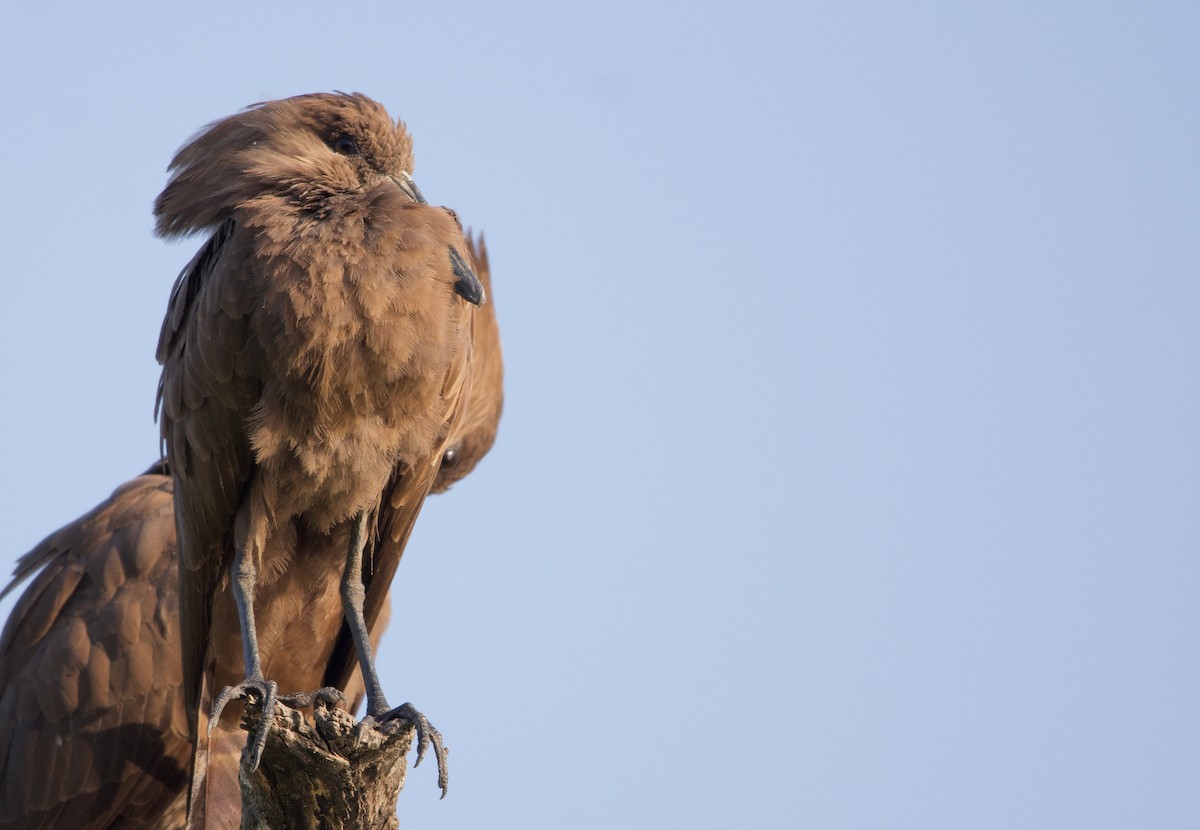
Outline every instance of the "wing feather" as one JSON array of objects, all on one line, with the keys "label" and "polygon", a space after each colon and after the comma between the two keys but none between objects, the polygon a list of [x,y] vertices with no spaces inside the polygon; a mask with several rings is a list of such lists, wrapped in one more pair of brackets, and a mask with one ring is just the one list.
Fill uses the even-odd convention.
[{"label": "wing feather", "polygon": [[238,277],[237,264],[245,261],[233,219],[222,224],[181,274],[174,289],[160,338],[158,358],[163,367],[159,398],[163,434],[171,469],[179,484],[175,505],[180,551],[180,620],[184,694],[191,730],[195,733],[212,616],[212,597],[221,576],[229,540],[227,535],[252,469],[252,456],[242,420],[256,400],[257,387],[251,383],[229,384],[233,376],[249,374],[239,363],[250,359],[250,316],[255,308],[249,281]]},{"label": "wing feather", "polygon": [[163,703],[179,699],[179,670],[170,665],[178,656],[174,584],[176,575],[171,479],[150,473],[125,484],[97,508],[48,537],[18,562],[18,580],[42,567],[16,605],[0,639],[0,828],[45,828],[69,826],[78,830],[113,826],[168,827],[169,804],[182,803],[190,745],[174,707]]}]

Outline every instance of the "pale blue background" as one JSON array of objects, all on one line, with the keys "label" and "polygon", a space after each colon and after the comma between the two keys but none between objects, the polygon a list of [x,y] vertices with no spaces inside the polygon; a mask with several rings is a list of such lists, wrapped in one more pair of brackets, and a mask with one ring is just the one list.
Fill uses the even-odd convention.
[{"label": "pale blue background", "polygon": [[0,471],[1,567],[155,458],[153,348],[173,277],[199,243],[168,246],[152,238],[150,208],[173,150],[201,125],[260,99],[331,89],[366,91],[410,124],[424,193],[488,234],[508,367],[508,404],[497,448],[471,479],[429,505],[395,583],[399,606],[381,658],[390,695],[423,707],[453,746],[451,796],[438,803],[432,772],[421,768],[400,801],[404,828],[1194,828],[1200,826],[1200,372],[1200,7],[1192,3],[520,3],[516,4],[148,3],[140,10],[53,2],[6,4],[0,23],[3,144]]}]

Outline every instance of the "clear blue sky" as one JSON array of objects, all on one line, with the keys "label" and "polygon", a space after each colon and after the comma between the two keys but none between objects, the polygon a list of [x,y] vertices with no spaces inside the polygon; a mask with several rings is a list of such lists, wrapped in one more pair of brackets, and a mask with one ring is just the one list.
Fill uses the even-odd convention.
[{"label": "clear blue sky", "polygon": [[199,242],[166,245],[152,237],[150,209],[173,151],[199,126],[258,100],[333,88],[370,93],[412,128],[422,191],[488,234],[508,368],[508,403],[497,449],[471,478],[427,507],[394,586],[398,607],[381,656],[388,695],[420,705],[451,745],[451,795],[438,803],[432,770],[418,770],[401,800],[401,826],[521,828],[1179,828],[1200,826],[1200,149],[1200,7],[1193,3],[587,3],[445,4],[211,3],[123,12],[104,4],[10,3],[0,15],[0,97],[6,145],[0,231],[6,279],[0,311],[2,568],[156,457],[154,345],[172,281]]}]

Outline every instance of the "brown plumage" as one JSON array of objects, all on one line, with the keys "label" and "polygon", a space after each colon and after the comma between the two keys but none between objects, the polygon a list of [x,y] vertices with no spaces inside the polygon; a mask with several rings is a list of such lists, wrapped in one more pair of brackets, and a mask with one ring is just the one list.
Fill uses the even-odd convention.
[{"label": "brown plumage", "polygon": [[147,827],[160,816],[177,827],[183,818],[183,802],[162,795],[185,793],[190,754],[182,702],[176,591],[159,592],[159,587],[176,582],[173,509],[168,477],[144,476],[125,484],[95,510],[53,534],[20,560],[16,573],[18,580],[46,565],[15,605],[0,641],[0,828],[95,828],[121,825]]},{"label": "brown plumage", "polygon": [[[158,466],[120,487],[95,510],[58,530],[19,560],[14,579],[0,596],[39,570],[10,615],[0,642],[0,828],[95,830],[102,828],[173,828],[182,826],[192,749],[183,697],[178,614],[178,578],[172,481]],[[442,492],[474,468],[494,442],[503,400],[501,351],[492,302],[477,314],[472,355],[474,377],[466,419],[459,425],[440,467],[432,492]],[[241,739],[232,731],[217,738],[210,764],[209,827],[237,827],[240,811],[235,779]],[[214,650],[215,673],[236,678],[243,669],[237,644],[230,650]],[[490,298],[492,292],[483,245],[471,253]],[[362,698],[361,676],[356,673],[346,691],[349,699]],[[376,644],[387,617],[386,603],[371,633]],[[305,681],[310,686],[319,683],[324,666],[312,666]]]},{"label": "brown plumage", "polygon": [[[176,485],[176,515],[180,546],[180,617],[185,700],[197,730],[205,726],[201,705],[223,685],[212,712],[217,718],[230,695],[257,694],[270,710],[277,683],[286,691],[307,692],[312,666],[328,666],[327,684],[344,688],[356,659],[364,673],[369,717],[403,716],[416,722],[423,743],[432,735],[444,789],[444,754],[436,731],[410,706],[391,712],[375,671],[368,638],[407,538],[465,409],[471,382],[471,330],[484,289],[462,256],[467,246],[453,212],[428,206],[411,180],[412,144],[403,125],[392,122],[380,105],[361,95],[321,94],[268,102],[209,126],[179,152],[172,163],[173,176],[155,205],[159,233],[169,236],[205,231],[212,234],[175,285],[159,344],[162,431]],[[242,679],[210,671],[213,653],[231,649],[238,631],[245,665]],[[226,578],[232,588],[232,604],[216,591]],[[253,754],[260,752],[266,733],[261,729]],[[337,637],[344,617],[351,636]]]}]

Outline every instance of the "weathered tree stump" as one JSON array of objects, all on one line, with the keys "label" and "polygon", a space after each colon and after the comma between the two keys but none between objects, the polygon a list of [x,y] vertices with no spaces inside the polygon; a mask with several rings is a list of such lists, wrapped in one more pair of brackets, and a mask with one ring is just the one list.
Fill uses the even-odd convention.
[{"label": "weathered tree stump", "polygon": [[406,757],[416,733],[412,723],[393,719],[379,726],[360,723],[350,713],[318,703],[314,707],[313,723],[309,723],[302,713],[277,702],[273,727],[269,732],[258,770],[249,771],[249,749],[258,730],[260,709],[253,703],[247,705],[243,726],[252,734],[243,753],[239,776],[242,798],[241,830],[336,830],[345,829],[390,830],[397,828],[396,805],[408,771]]}]

